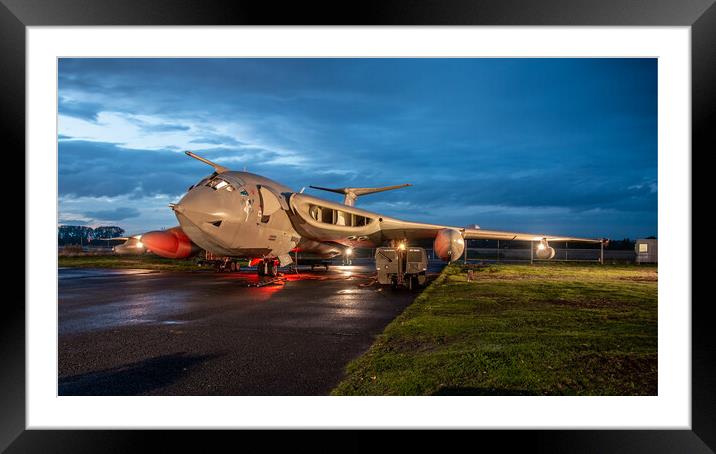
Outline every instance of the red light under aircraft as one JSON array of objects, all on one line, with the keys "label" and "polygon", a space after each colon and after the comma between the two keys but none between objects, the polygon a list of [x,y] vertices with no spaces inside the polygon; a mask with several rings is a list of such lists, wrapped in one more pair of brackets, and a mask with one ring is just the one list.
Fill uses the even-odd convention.
[{"label": "red light under aircraft", "polygon": [[293,263],[289,252],[297,250],[317,256],[330,258],[344,254],[351,248],[372,248],[387,244],[406,244],[410,241],[432,239],[435,254],[443,260],[455,261],[463,255],[466,239],[485,239],[516,240],[536,242],[535,255],[541,259],[552,259],[556,252],[547,242],[558,241],[601,243],[602,239],[594,239],[466,228],[404,221],[354,207],[357,196],[408,186],[402,185],[377,188],[313,188],[345,194],[344,203],[336,203],[294,191],[279,183],[262,176],[247,172],[233,171],[188,151],[187,155],[212,167],[214,172],[193,185],[178,203],[170,205],[181,225],[165,231],[150,232],[141,236],[142,243],[153,252],[164,257],[184,258],[200,248],[220,256],[249,258],[258,263],[259,275],[276,275],[278,267]]}]

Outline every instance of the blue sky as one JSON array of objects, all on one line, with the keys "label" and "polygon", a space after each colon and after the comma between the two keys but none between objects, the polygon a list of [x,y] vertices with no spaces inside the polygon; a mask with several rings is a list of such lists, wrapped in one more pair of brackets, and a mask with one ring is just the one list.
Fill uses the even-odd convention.
[{"label": "blue sky", "polygon": [[[190,185],[211,171],[208,167],[183,155],[183,150],[193,150],[228,167],[263,174],[298,190],[305,186],[370,186],[411,183],[412,187],[359,198],[358,206],[404,219],[461,226],[477,224],[483,228],[616,238],[649,236],[657,234],[657,63],[655,59],[61,59],[59,63],[59,219],[63,224],[118,225],[133,233],[178,224],[167,204],[177,201]],[[338,201],[340,196],[307,189],[311,193]]]}]

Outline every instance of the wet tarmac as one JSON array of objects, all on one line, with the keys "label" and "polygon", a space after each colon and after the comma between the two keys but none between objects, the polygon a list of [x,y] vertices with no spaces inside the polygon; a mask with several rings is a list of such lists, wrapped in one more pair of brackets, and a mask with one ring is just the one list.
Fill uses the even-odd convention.
[{"label": "wet tarmac", "polygon": [[418,295],[405,290],[394,290],[373,284],[372,265],[332,267],[329,271],[300,269],[298,274],[286,274],[283,283],[251,288],[259,280],[252,272],[228,273],[63,268],[59,270],[59,348],[59,395],[326,395],[340,381],[347,363],[367,350],[375,338]]}]

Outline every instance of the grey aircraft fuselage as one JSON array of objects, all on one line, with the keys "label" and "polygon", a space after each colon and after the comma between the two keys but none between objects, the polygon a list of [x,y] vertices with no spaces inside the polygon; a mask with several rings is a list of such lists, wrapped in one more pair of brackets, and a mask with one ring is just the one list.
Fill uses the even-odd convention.
[{"label": "grey aircraft fuselage", "polygon": [[278,259],[282,265],[292,262],[289,253],[295,250],[323,257],[339,256],[349,247],[377,247],[389,242],[405,242],[418,239],[434,239],[434,248],[438,256],[449,261],[457,260],[463,253],[465,239],[492,239],[523,240],[539,242],[538,252],[547,255],[554,252],[547,244],[548,240],[599,242],[603,240],[541,235],[454,227],[404,221],[357,208],[351,205],[358,195],[396,188],[344,188],[330,191],[346,193],[346,200],[341,204],[296,192],[273,180],[248,172],[232,171],[188,151],[186,154],[213,167],[215,172],[193,185],[177,204],[171,205],[183,231],[196,245],[212,253],[224,256],[269,259]]},{"label": "grey aircraft fuselage", "polygon": [[282,194],[293,192],[288,188],[267,178],[247,172],[226,171],[219,175],[206,177],[191,188],[188,192],[173,208],[183,231],[195,243],[202,248],[215,254],[224,256],[257,258],[276,257],[286,254],[298,246],[302,238],[295,230],[287,212],[282,209],[281,202]]}]

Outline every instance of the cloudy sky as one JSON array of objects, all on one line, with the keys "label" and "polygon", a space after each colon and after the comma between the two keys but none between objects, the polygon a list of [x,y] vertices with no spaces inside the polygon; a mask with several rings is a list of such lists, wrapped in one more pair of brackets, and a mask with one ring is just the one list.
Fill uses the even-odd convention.
[{"label": "cloudy sky", "polygon": [[[131,233],[178,225],[167,204],[177,201],[190,185],[211,172],[208,167],[182,154],[190,149],[228,167],[262,174],[298,190],[305,186],[370,186],[411,183],[412,187],[360,198],[358,206],[400,218],[460,226],[477,224],[484,228],[617,238],[649,236],[657,234],[657,64],[655,59],[61,59],[59,65],[59,218],[61,224],[119,225]],[[339,196],[309,189],[305,192],[340,201]]]}]

